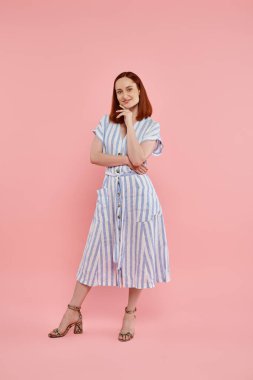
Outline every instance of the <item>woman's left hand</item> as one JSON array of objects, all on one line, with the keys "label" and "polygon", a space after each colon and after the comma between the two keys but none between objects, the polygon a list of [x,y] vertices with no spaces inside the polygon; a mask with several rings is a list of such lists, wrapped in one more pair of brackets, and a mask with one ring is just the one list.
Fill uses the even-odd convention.
[{"label": "woman's left hand", "polygon": [[118,105],[124,109],[118,110],[115,111],[119,113],[116,117],[118,118],[123,115],[124,117],[124,121],[127,128],[128,126],[133,124],[133,115],[131,111],[123,106],[124,105]]},{"label": "woman's left hand", "polygon": [[126,156],[128,161],[127,165],[133,170],[139,174],[145,174],[148,170],[147,164],[148,163],[144,162],[140,165],[138,166],[134,166],[131,162],[127,154]]}]

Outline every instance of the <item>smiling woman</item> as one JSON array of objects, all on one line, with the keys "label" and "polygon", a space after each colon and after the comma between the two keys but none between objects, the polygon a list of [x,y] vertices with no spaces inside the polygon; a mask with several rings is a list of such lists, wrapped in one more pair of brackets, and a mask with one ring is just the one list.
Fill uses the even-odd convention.
[{"label": "smiling woman", "polygon": [[[168,248],[162,210],[159,200],[151,180],[147,173],[138,174],[133,166],[126,163],[124,164],[106,162],[106,158],[118,156],[130,158],[130,150],[141,152],[141,163],[147,166],[147,158],[151,155],[157,156],[161,155],[164,145],[160,133],[160,124],[149,115],[152,109],[143,86],[139,80],[134,81],[129,74],[124,73],[115,79],[114,85],[112,110],[110,115],[106,114],[102,116],[96,128],[91,130],[100,141],[102,154],[97,156],[96,162],[106,166],[105,175],[102,186],[99,190],[99,196],[103,194],[104,205],[99,223],[101,227],[99,240],[95,223],[89,235],[89,244],[97,244],[95,248],[90,249],[90,245],[86,245],[77,274],[77,280],[81,283],[91,286],[113,286],[135,288],[141,289],[154,287],[157,282],[166,282],[170,280],[169,271]],[[98,214],[102,199],[98,197],[94,217]],[[139,112],[143,112],[145,117],[140,118]],[[141,108],[139,104],[146,104],[147,106]]]},{"label": "smiling woman", "polygon": [[169,259],[169,254],[162,208],[152,182],[147,173],[147,158],[152,155],[157,156],[161,155],[164,147],[160,133],[160,124],[151,118],[152,108],[141,80],[136,74],[129,72],[124,72],[115,79],[114,83],[111,113],[103,115],[96,126],[92,131],[95,135],[91,147],[91,163],[106,166],[105,175],[101,186],[97,191],[96,205],[81,260],[76,275],[76,286],[71,303],[79,307],[91,286],[113,286],[129,288],[129,299],[118,340],[126,341],[134,337],[134,320],[130,317],[135,316],[136,304],[141,290],[147,288],[154,288],[158,282],[170,282]]}]

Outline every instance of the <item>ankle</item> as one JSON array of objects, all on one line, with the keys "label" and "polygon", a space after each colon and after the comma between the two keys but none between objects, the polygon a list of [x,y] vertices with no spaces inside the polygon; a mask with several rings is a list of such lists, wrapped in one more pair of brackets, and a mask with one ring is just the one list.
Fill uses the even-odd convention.
[{"label": "ankle", "polygon": [[134,314],[137,310],[138,309],[134,306],[135,307],[130,306],[132,307],[126,306],[125,308],[125,312],[128,314]]},{"label": "ankle", "polygon": [[77,304],[76,302],[70,302],[67,306],[69,309],[74,310],[80,310],[82,306]]}]

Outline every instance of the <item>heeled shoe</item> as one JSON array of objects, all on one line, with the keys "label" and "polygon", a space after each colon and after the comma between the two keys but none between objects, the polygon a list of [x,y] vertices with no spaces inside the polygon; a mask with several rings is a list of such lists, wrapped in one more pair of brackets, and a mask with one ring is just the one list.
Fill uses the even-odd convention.
[{"label": "heeled shoe", "polygon": [[[118,340],[122,342],[126,342],[130,340],[134,337],[135,330],[133,329],[130,330],[125,333],[123,331],[126,329],[122,328],[119,333],[118,338]],[[127,307],[125,307],[125,312],[130,314],[134,314],[134,318],[136,318],[136,315],[134,313],[137,311],[136,306],[134,310],[127,310]],[[123,337],[128,337],[125,339],[123,339]],[[122,339],[120,338],[121,336],[122,338]]]},{"label": "heeled shoe", "polygon": [[80,311],[81,307],[75,306],[68,304],[68,308],[79,312],[79,317],[78,321],[70,323],[62,333],[61,334],[57,327],[51,332],[48,335],[48,337],[52,338],[56,338],[65,336],[71,327],[74,326],[74,334],[81,334],[83,331],[82,319],[82,315]]}]

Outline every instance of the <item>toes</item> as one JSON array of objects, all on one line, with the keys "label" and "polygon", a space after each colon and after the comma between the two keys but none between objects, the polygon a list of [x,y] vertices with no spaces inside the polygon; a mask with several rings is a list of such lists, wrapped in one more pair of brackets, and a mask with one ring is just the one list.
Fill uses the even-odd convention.
[{"label": "toes", "polygon": [[124,341],[126,340],[126,335],[124,333],[120,333],[119,336],[119,340]]},{"label": "toes", "polygon": [[128,333],[120,333],[119,336],[119,340],[123,341],[127,341],[131,339],[133,334],[130,332],[126,332]]}]

